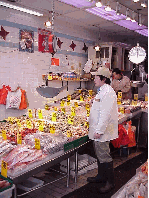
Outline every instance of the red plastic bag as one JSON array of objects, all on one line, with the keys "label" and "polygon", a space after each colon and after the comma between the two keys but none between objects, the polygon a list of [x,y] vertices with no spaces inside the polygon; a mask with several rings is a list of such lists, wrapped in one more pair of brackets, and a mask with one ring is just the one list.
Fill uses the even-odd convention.
[{"label": "red plastic bag", "polygon": [[132,128],[131,123],[133,122],[129,121],[128,124],[128,135],[130,143],[129,142],[128,147],[132,147],[136,146],[135,133],[136,132],[132,131]]},{"label": "red plastic bag", "polygon": [[21,102],[19,108],[20,110],[25,109],[27,108],[28,104],[27,103],[26,94],[25,90],[21,90],[22,94],[21,95]]},{"label": "red plastic bag", "polygon": [[6,100],[8,92],[9,91],[11,91],[11,87],[9,86],[10,85],[6,86],[4,84],[2,89],[0,89],[0,104],[2,104],[6,105]]},{"label": "red plastic bag", "polygon": [[111,141],[111,142],[115,148],[120,148],[121,145],[126,146],[124,145],[128,145],[130,142],[129,138],[127,134],[127,132],[123,125],[118,125],[118,129],[119,137]]}]

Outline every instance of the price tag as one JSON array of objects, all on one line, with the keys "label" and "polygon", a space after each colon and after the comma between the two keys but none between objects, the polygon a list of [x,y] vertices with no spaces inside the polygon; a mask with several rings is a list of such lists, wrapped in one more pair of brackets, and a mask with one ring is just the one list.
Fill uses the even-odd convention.
[{"label": "price tag", "polygon": [[54,111],[57,111],[58,110],[57,107],[54,107]]},{"label": "price tag", "polygon": [[35,149],[40,150],[40,139],[35,138]]},{"label": "price tag", "polygon": [[120,107],[120,111],[123,115],[125,112],[124,111],[124,107]]},{"label": "price tag", "polygon": [[76,115],[75,107],[71,107],[71,115],[74,116]]},{"label": "price tag", "polygon": [[119,98],[117,98],[117,104],[120,105],[121,105],[121,99]]},{"label": "price tag", "polygon": [[70,104],[70,100],[68,101],[67,102],[67,106],[71,105]]},{"label": "price tag", "polygon": [[87,100],[90,101],[92,98],[90,95]]},{"label": "price tag", "polygon": [[84,98],[81,94],[80,97],[80,101],[84,101]]},{"label": "price tag", "polygon": [[52,80],[52,75],[50,74],[48,74],[48,80]]},{"label": "price tag", "polygon": [[7,140],[6,130],[2,130],[2,136],[4,140]]},{"label": "price tag", "polygon": [[43,119],[42,112],[42,110],[40,108],[38,111],[38,115],[39,119]]},{"label": "price tag", "polygon": [[77,107],[78,107],[78,102],[74,102],[74,106]]},{"label": "price tag", "polygon": [[131,104],[134,105],[134,100],[132,100]]},{"label": "price tag", "polygon": [[17,144],[22,144],[22,137],[20,133],[17,133]]},{"label": "price tag", "polygon": [[134,106],[137,106],[137,103],[139,102],[135,101],[134,102]]},{"label": "price tag", "polygon": [[45,110],[49,110],[49,107],[46,103],[45,108]]},{"label": "price tag", "polygon": [[137,102],[138,98],[138,94],[134,94],[134,100],[136,100]]},{"label": "price tag", "polygon": [[68,124],[69,124],[73,125],[74,119],[74,117],[70,115],[68,117]]},{"label": "price tag", "polygon": [[40,123],[39,125],[39,129],[38,130],[40,131],[44,131],[44,128],[43,123]]},{"label": "price tag", "polygon": [[7,162],[6,162],[2,160],[1,165],[1,175],[7,178]]},{"label": "price tag", "polygon": [[52,121],[55,122],[56,122],[56,112],[52,112]]},{"label": "price tag", "polygon": [[71,95],[68,95],[67,98],[68,101],[72,100],[71,99]]},{"label": "price tag", "polygon": [[32,110],[30,109],[28,109],[28,114],[29,118],[30,118],[34,117],[32,115]]},{"label": "price tag", "polygon": [[122,92],[118,92],[118,98],[122,98]]},{"label": "price tag", "polygon": [[92,96],[93,92],[93,90],[90,90],[88,91],[90,96]]},{"label": "price tag", "polygon": [[51,125],[50,126],[50,133],[54,134],[55,132],[55,126]]},{"label": "price tag", "polygon": [[145,101],[148,101],[148,96],[149,95],[145,94]]},{"label": "price tag", "polygon": [[85,122],[85,127],[88,128],[89,128],[89,122]]},{"label": "price tag", "polygon": [[65,103],[65,101],[63,99],[61,102],[61,106],[63,107]]},{"label": "price tag", "polygon": [[90,109],[87,109],[87,117],[89,117],[90,113]]},{"label": "price tag", "polygon": [[12,117],[8,117],[8,121],[11,122],[13,121]]},{"label": "price tag", "polygon": [[81,93],[81,91],[83,90],[79,89],[79,93]]},{"label": "price tag", "polygon": [[67,130],[67,137],[72,137],[72,132],[69,130]]},{"label": "price tag", "polygon": [[20,129],[21,125],[21,120],[19,119],[18,118],[17,123],[17,124]]},{"label": "price tag", "polygon": [[90,109],[90,105],[88,104],[89,103],[85,104],[86,111],[88,109]]},{"label": "price tag", "polygon": [[32,124],[31,120],[27,119],[26,121],[26,125],[28,129],[31,129],[32,128]]},{"label": "price tag", "polygon": [[65,115],[66,110],[65,112],[65,108],[61,108],[62,111]]}]

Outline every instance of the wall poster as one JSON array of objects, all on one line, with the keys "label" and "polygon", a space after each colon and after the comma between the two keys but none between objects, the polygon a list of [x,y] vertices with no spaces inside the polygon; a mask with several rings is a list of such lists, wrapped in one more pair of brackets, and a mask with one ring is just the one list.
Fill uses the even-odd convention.
[{"label": "wall poster", "polygon": [[49,43],[48,45],[49,36],[51,35],[51,31],[50,31],[43,29],[38,28],[38,51],[40,52],[44,52],[42,53],[46,52],[50,52],[49,49]]},{"label": "wall poster", "polygon": [[22,51],[32,53],[34,52],[34,32],[29,30],[20,29],[19,34],[19,51]]}]

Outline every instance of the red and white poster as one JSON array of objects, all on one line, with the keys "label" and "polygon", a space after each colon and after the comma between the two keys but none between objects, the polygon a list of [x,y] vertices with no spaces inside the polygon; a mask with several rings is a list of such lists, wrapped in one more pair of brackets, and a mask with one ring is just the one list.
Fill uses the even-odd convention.
[{"label": "red and white poster", "polygon": [[38,28],[38,51],[41,52],[49,52],[49,47],[48,42],[50,34],[51,36],[51,31],[50,31],[43,29]]}]

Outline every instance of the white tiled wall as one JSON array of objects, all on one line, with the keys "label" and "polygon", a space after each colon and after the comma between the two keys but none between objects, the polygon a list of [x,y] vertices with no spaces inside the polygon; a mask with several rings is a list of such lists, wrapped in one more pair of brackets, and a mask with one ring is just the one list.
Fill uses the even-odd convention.
[{"label": "white tiled wall", "polygon": [[[56,72],[63,72],[70,71],[72,65],[76,70],[81,62],[82,70],[87,60],[87,56],[83,56],[88,53],[82,50],[85,41],[87,46],[92,45],[91,41],[96,41],[96,32],[88,31],[80,27],[74,27],[70,24],[58,21],[56,21],[55,26],[55,32],[63,33],[62,37],[59,37],[63,43],[61,47],[61,53],[56,53],[54,57],[60,59],[60,66],[58,67],[50,66],[51,62],[51,54],[47,53],[41,53],[37,51],[38,47],[38,34],[36,30],[34,33],[34,45],[35,49],[34,53],[21,52],[12,46],[19,43],[19,29],[17,25],[21,24],[23,25],[30,26],[36,28],[44,28],[43,25],[44,21],[42,18],[28,15],[18,12],[4,8],[0,8],[0,26],[2,25],[5,30],[9,32],[7,36],[5,42],[0,36],[0,89],[2,86],[2,84],[9,85],[14,91],[18,85],[27,92],[27,96],[29,103],[29,108],[44,108],[45,103],[49,100],[39,95],[36,91],[36,87],[42,84],[42,74],[45,74],[50,71]],[[18,116],[24,114],[27,110],[21,110],[7,109],[6,111],[5,105],[0,105],[0,120],[1,120],[10,116]],[[71,44],[72,40],[69,36],[75,37],[74,42],[76,45],[74,52],[78,54],[72,54],[73,50],[68,46]],[[74,83],[69,83],[69,90],[79,87],[79,82]],[[48,86],[54,86],[61,87],[61,82],[56,82],[50,85]],[[67,55],[67,61],[66,59],[66,55],[69,51],[71,53]],[[9,47],[4,46],[7,42]],[[85,39],[81,41],[78,38]]]}]

